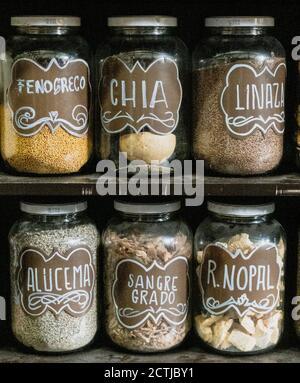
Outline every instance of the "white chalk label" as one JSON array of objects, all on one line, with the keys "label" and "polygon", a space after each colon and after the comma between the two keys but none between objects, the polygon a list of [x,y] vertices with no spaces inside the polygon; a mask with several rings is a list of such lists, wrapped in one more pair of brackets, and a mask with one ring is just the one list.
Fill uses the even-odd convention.
[{"label": "white chalk label", "polygon": [[246,61],[242,61],[229,66],[224,81],[224,87],[220,97],[220,102],[221,112],[224,116],[224,121],[230,135],[236,138],[245,138],[259,130],[264,136],[271,128],[275,134],[281,135],[284,133],[285,121],[285,93],[286,65],[284,59],[276,59],[276,61],[270,60],[257,69]]},{"label": "white chalk label", "polygon": [[19,256],[19,266],[17,272],[17,285],[21,304],[23,309],[28,315],[36,317],[42,315],[48,310],[58,316],[63,311],[74,317],[79,317],[85,314],[90,310],[95,294],[95,280],[96,274],[90,249],[87,247],[83,246],[71,249],[63,254],[54,249],[50,256],[46,256],[43,251],[37,248],[27,248],[23,250]]},{"label": "white chalk label", "polygon": [[117,56],[111,56],[104,60],[101,71],[102,73],[99,88],[99,94],[101,113],[101,120],[103,128],[109,133],[119,133],[130,127],[136,134],[146,128],[157,134],[168,134],[174,131],[178,125],[180,108],[182,99],[182,88],[177,63],[169,58],[160,58],[150,62],[146,67],[138,59],[131,68]]},{"label": "white chalk label", "polygon": [[133,329],[140,327],[148,320],[155,324],[164,319],[168,324],[176,326],[182,324],[187,318],[189,303],[189,270],[187,258],[182,257],[176,257],[163,266],[154,261],[151,265],[146,266],[135,260],[127,259],[121,260],[116,266],[112,291],[112,296],[118,321],[124,328]]},{"label": "white chalk label", "polygon": [[14,130],[20,135],[26,137],[30,137],[36,135],[43,129],[48,129],[54,134],[58,129],[62,129],[71,135],[77,137],[81,137],[87,133],[89,126],[89,111],[91,87],[90,82],[90,72],[88,64],[84,60],[78,59],[70,60],[62,66],[54,57],[45,68],[33,60],[24,58],[15,61],[12,66],[11,71],[11,81],[8,91],[8,101],[11,112]]},{"label": "white chalk label", "polygon": [[242,250],[238,249],[233,253],[222,246],[218,244],[210,244],[204,249],[203,260],[197,271],[198,278],[202,299],[203,308],[212,315],[220,315],[233,310],[241,317],[250,312],[261,314],[266,314],[272,311],[278,305],[280,296],[280,280],[282,269],[281,262],[276,245],[269,244],[262,245],[253,250],[248,254],[244,254]]}]

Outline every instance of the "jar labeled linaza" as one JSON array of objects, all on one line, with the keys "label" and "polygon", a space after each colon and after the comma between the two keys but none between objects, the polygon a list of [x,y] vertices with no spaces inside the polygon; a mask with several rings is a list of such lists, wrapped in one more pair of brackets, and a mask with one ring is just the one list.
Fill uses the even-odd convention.
[{"label": "jar labeled linaza", "polygon": [[205,20],[207,36],[200,42],[193,55],[193,153],[195,158],[205,160],[206,169],[219,173],[231,175],[252,175],[268,173],[276,169],[280,163],[283,153],[283,140],[285,125],[285,88],[286,72],[285,51],[281,44],[271,33],[274,23],[274,19],[270,17],[212,17]]},{"label": "jar labeled linaza", "polygon": [[78,172],[87,165],[92,154],[92,133],[90,117],[91,105],[90,55],[89,48],[85,40],[79,35],[81,22],[78,17],[40,16],[23,16],[11,18],[11,25],[14,33],[7,41],[6,100],[0,109],[4,120],[1,132],[1,151],[3,159],[8,169],[16,173],[43,174],[65,174]]},{"label": "jar labeled linaza", "polygon": [[179,212],[181,202],[161,203],[130,203],[115,201],[115,208],[117,213],[111,220],[103,235],[105,279],[105,324],[107,334],[115,344],[128,350],[140,352],[158,352],[168,350],[180,345],[185,339],[191,327],[190,319],[191,297],[190,291],[192,246],[192,235],[190,230],[181,218]]},{"label": "jar labeled linaza", "polygon": [[177,19],[173,17],[155,16],[131,16],[129,17],[113,17],[108,19],[108,23],[110,35],[108,41],[98,49],[96,60],[98,83],[96,107],[97,117],[97,154],[99,158],[113,160],[118,168],[122,168],[132,161],[140,161],[142,166],[161,169],[168,166],[173,159],[183,160],[188,157],[189,151],[187,118],[188,108],[188,87],[189,57],[187,47],[177,36]]},{"label": "jar labeled linaza", "polygon": [[23,215],[14,225],[11,230],[9,236],[11,259],[11,307],[12,329],[14,335],[21,344],[35,351],[51,353],[70,352],[83,348],[92,342],[98,329],[98,318],[97,313],[98,301],[97,261],[100,238],[96,226],[86,213],[87,204],[84,202],[61,204],[43,204],[21,203],[21,208]]},{"label": "jar labeled linaza", "polygon": [[227,354],[249,354],[265,352],[275,347],[278,343],[282,334],[284,317],[284,268],[286,249],[285,232],[279,223],[272,218],[275,204],[253,205],[231,205],[209,202],[208,207],[209,215],[199,226],[196,232],[194,241],[195,257],[194,315],[194,322],[195,330],[203,344],[214,351]]}]

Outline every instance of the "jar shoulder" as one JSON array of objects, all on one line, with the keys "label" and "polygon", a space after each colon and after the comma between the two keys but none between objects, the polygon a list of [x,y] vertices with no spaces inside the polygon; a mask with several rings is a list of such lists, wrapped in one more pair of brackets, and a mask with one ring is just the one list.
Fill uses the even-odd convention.
[{"label": "jar shoulder", "polygon": [[223,241],[227,242],[236,239],[237,241],[243,237],[244,238],[250,241],[257,242],[267,242],[278,243],[282,240],[284,245],[286,244],[286,234],[281,224],[276,219],[252,223],[238,223],[226,222],[222,220],[216,220],[211,217],[207,217],[197,228],[194,239],[196,248],[202,247],[210,243]]},{"label": "jar shoulder", "polygon": [[8,55],[14,58],[19,55],[22,55],[23,53],[36,51],[63,52],[72,56],[83,56],[85,57],[90,55],[90,50],[88,42],[80,35],[13,35],[8,38],[7,43],[7,51]]},{"label": "jar shoulder", "polygon": [[49,235],[58,240],[67,240],[77,238],[94,237],[96,242],[100,242],[100,236],[96,224],[89,217],[85,217],[74,222],[64,223],[64,224],[60,222],[54,223],[41,222],[32,220],[20,219],[14,223],[9,233],[9,239],[11,243],[25,240],[29,242],[32,238],[34,242],[34,237],[45,236]]},{"label": "jar shoulder", "polygon": [[118,218],[114,217],[109,222],[102,236],[104,246],[110,243],[114,238],[117,239],[133,239],[140,243],[149,241],[149,240],[169,242],[175,241],[177,236],[184,236],[187,242],[192,242],[192,231],[186,222],[182,219],[177,219],[160,222],[138,222],[122,220]]},{"label": "jar shoulder", "polygon": [[165,53],[168,55],[172,55],[184,58],[188,59],[189,55],[189,51],[186,45],[179,37],[175,36],[130,36],[132,37],[124,36],[114,36],[109,38],[98,46],[96,52],[96,59],[99,60],[108,56],[125,52],[129,52],[139,50],[149,50],[154,52]]},{"label": "jar shoulder", "polygon": [[262,36],[212,36],[202,39],[200,43],[196,47],[193,53],[193,57],[194,63],[201,59],[209,59],[225,55],[234,55],[238,57],[239,55],[243,57],[243,54],[263,55],[269,57],[285,57],[285,50],[283,46],[276,37],[268,35],[264,35]]}]

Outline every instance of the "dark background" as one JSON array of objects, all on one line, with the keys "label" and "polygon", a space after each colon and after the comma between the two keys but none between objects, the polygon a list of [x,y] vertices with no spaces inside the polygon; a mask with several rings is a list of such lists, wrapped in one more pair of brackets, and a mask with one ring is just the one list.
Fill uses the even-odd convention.
[{"label": "dark background", "polygon": [[[239,0],[223,1],[217,0],[193,1],[189,0],[183,1],[150,0],[144,1],[88,0],[82,1],[58,0],[0,0],[0,34],[6,37],[10,34],[9,21],[11,15],[49,14],[78,15],[82,17],[82,32],[93,48],[102,42],[107,34],[106,23],[107,17],[112,15],[149,14],[161,14],[178,16],[180,26],[178,34],[187,44],[191,51],[203,35],[203,25],[204,17],[216,15],[267,15],[276,17],[276,27],[273,33],[282,43],[286,49],[288,61],[287,116],[287,129],[286,162],[293,162],[294,152],[292,140],[295,124],[294,118],[297,102],[297,64],[291,59],[292,37],[300,34],[300,0],[273,1],[269,0]],[[292,198],[277,198],[277,207],[276,218],[282,223],[288,234],[288,247],[286,288],[286,318],[287,322],[283,345],[295,344],[296,340],[290,315],[292,297],[295,293],[296,280],[297,240],[297,227],[300,220],[300,199]],[[19,199],[7,196],[0,198],[0,295],[9,300],[9,253],[7,241],[7,237],[10,227],[20,214],[18,208]],[[112,198],[90,198],[90,215],[95,218],[101,231],[105,223],[112,213]],[[188,209],[185,213],[194,230],[206,214],[204,207]],[[11,343],[11,338],[8,321],[0,323],[0,343]],[[224,197],[224,201],[230,201]]]}]

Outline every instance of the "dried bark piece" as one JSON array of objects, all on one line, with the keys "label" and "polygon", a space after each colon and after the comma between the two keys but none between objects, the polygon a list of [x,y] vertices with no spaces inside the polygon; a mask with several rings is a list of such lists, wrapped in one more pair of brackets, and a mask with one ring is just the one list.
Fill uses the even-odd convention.
[{"label": "dried bark piece", "polygon": [[[230,309],[226,314],[218,316],[211,316],[208,314],[197,315],[195,322],[196,328],[200,337],[206,342],[217,349],[224,350],[231,350],[248,351],[265,349],[277,343],[280,336],[283,316],[282,310],[276,309],[266,314],[252,311],[248,312],[246,316],[240,318],[235,309]],[[240,249],[246,254],[254,249],[255,245],[250,239],[249,234],[245,233],[241,233],[230,238],[227,243],[223,241],[216,243],[234,253]],[[282,238],[278,241],[278,251],[280,255],[280,261],[283,262],[282,258],[285,254],[285,244]],[[196,255],[198,264],[203,263],[203,251],[199,250]],[[231,323],[226,333],[224,324],[229,322]],[[284,290],[283,282],[281,282],[281,290]],[[280,307],[281,300],[277,307]]]},{"label": "dried bark piece", "polygon": [[237,330],[233,330],[228,339],[231,344],[239,350],[245,352],[249,352],[253,350],[256,344],[256,339],[253,337]]},{"label": "dried bark piece", "polygon": [[215,348],[219,348],[221,344],[225,341],[227,334],[228,336],[228,331],[229,331],[233,323],[233,320],[231,319],[227,320],[220,320],[214,324],[213,329],[213,336],[212,343]]},{"label": "dried bark piece", "polygon": [[241,325],[249,334],[253,335],[255,332],[255,325],[251,318],[248,316],[244,316],[242,319],[241,317],[239,321]]},{"label": "dried bark piece", "polygon": [[232,345],[230,341],[229,340],[229,334],[227,334],[224,340],[220,346],[220,348],[219,346],[220,350],[226,350],[230,348],[231,346],[232,348]]},{"label": "dried bark piece", "polygon": [[253,242],[251,242],[249,238],[249,234],[244,233],[233,236],[228,242],[228,250],[232,252],[234,252],[237,250],[241,250],[246,254],[253,250],[254,246]]},{"label": "dried bark piece", "polygon": [[272,316],[267,319],[264,320],[264,325],[268,328],[277,328],[279,327],[279,323],[280,321],[283,317],[282,313],[278,311],[276,311]]},{"label": "dried bark piece", "polygon": [[195,318],[196,328],[197,331],[200,337],[206,342],[210,344],[211,343],[212,343],[213,336],[212,334],[212,330],[210,326],[211,325],[203,325],[203,322],[207,319],[205,318],[204,318],[200,315]]},{"label": "dried bark piece", "polygon": [[147,266],[151,265],[155,260],[158,264],[163,265],[173,258],[180,255],[190,259],[192,256],[192,246],[189,238],[182,233],[178,233],[171,243],[167,245],[164,237],[160,236],[156,237],[151,234],[141,231],[139,226],[135,226],[129,234],[117,233],[110,229],[105,230],[104,238],[106,257],[105,290],[107,306],[106,313],[106,329],[108,334],[115,343],[129,350],[145,352],[160,351],[169,349],[179,344],[183,341],[190,329],[191,325],[189,316],[181,325],[172,325],[161,319],[158,323],[148,320],[140,327],[131,330],[123,327],[117,319],[111,293],[112,289],[113,280],[112,276],[114,273],[116,265],[119,261],[126,258],[135,259]]},{"label": "dried bark piece", "polygon": [[281,237],[277,245],[278,252],[280,257],[283,258],[284,258],[286,249],[285,246],[284,242],[282,238]]},{"label": "dried bark piece", "polygon": [[197,251],[197,260],[198,264],[201,264],[203,260],[203,257],[204,251]]}]

